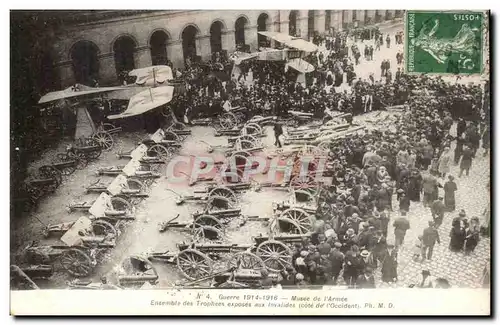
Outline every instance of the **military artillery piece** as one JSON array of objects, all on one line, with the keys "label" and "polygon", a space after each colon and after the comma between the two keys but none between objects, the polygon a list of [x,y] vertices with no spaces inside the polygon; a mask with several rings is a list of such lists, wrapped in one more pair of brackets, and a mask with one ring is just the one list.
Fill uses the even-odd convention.
[{"label": "military artillery piece", "polygon": [[87,193],[101,193],[105,192],[114,197],[124,198],[134,204],[149,196],[145,191],[145,186],[140,180],[132,178],[128,178],[124,175],[118,175],[109,185],[105,185],[101,184],[99,180],[87,188]]},{"label": "military artillery piece", "polygon": [[[234,191],[228,187],[224,186],[215,186],[211,185],[213,186],[208,186],[205,190],[195,191],[194,192],[195,195],[180,195],[172,190],[169,190],[177,195],[176,204],[179,205],[185,203],[186,201],[193,202],[202,203],[206,203],[210,201],[214,197],[223,197],[229,200],[235,204],[239,201]],[[206,194],[204,195],[196,195],[197,194]],[[233,188],[237,188],[234,185]]]},{"label": "military artillery piece", "polygon": [[159,276],[155,268],[149,260],[140,256],[130,256],[123,261],[120,268],[118,275],[118,283],[120,286],[138,288],[147,283],[154,285],[158,283]]},{"label": "military artillery piece", "polygon": [[163,147],[171,148],[175,150],[181,147],[183,139],[177,134],[171,131],[166,131],[160,128],[152,135],[147,139],[145,139],[141,142],[149,147],[158,144],[165,146]]},{"label": "military artillery piece", "polygon": [[29,265],[49,265],[58,262],[63,269],[70,274],[77,277],[84,277],[90,275],[93,269],[97,264],[99,256],[105,251],[114,247],[118,232],[112,224],[103,220],[98,220],[92,221],[86,217],[82,217],[70,225],[62,223],[59,227],[51,226],[52,233],[63,234],[60,240],[64,243],[64,245],[38,246],[34,242],[27,246],[22,253],[23,262]]},{"label": "military artillery piece", "polygon": [[50,165],[41,166],[38,171],[38,175],[34,178],[27,180],[24,184],[24,191],[23,195],[28,196],[24,199],[26,206],[26,210],[29,210],[36,205],[39,200],[48,193],[52,193],[58,188],[62,181],[61,172],[54,167]]},{"label": "military artillery piece", "polygon": [[174,153],[172,149],[164,146],[160,144],[154,144],[148,148],[145,144],[141,144],[135,149],[131,151],[125,152],[118,152],[117,157],[121,159],[127,158],[137,160],[142,164],[147,165],[157,165],[166,164],[170,159]]},{"label": "military artillery piece", "polygon": [[153,179],[161,177],[161,173],[154,171],[152,165],[147,164],[143,164],[138,160],[131,159],[127,165],[123,166],[116,166],[102,167],[98,169],[97,174],[99,176],[103,175],[112,176],[117,176],[121,174],[125,174],[128,178],[149,179]]},{"label": "military artillery piece", "polygon": [[101,193],[98,199],[91,204],[86,202],[80,203],[75,203],[68,206],[69,212],[78,211],[87,211],[91,213],[95,218],[118,219],[122,219],[129,220],[134,219],[133,214],[133,207],[131,203],[127,200],[122,197],[113,197],[105,193]]}]

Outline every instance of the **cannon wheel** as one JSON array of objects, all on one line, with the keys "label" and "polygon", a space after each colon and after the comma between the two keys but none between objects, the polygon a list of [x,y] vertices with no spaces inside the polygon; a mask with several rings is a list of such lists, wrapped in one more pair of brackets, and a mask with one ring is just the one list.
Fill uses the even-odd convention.
[{"label": "cannon wheel", "polygon": [[238,201],[238,199],[235,193],[230,188],[224,187],[216,187],[211,190],[208,194],[208,198],[210,199],[211,197],[218,196],[225,197],[236,204]]},{"label": "cannon wheel", "polygon": [[102,123],[97,129],[98,132],[107,132],[111,130],[116,129],[116,126],[111,123]]},{"label": "cannon wheel", "polygon": [[243,135],[258,135],[262,133],[262,130],[259,125],[258,125],[254,123],[250,123],[248,124],[247,124],[241,129],[240,134]]},{"label": "cannon wheel", "polygon": [[82,153],[78,153],[70,152],[66,155],[67,154],[60,154],[65,156],[64,160],[72,159],[76,160],[76,168],[80,170],[82,170],[87,167],[88,163],[88,162],[84,154]]},{"label": "cannon wheel", "polygon": [[242,156],[247,158],[251,156],[251,154],[247,151],[242,150],[240,151],[236,151],[231,155],[233,156],[237,155]]},{"label": "cannon wheel", "polygon": [[[74,162],[58,170],[60,171],[62,175],[67,176],[71,175],[72,174],[76,171],[79,160],[75,159],[74,158]],[[57,153],[59,154],[56,154],[56,158],[53,163],[64,162],[71,162],[72,159],[66,154],[61,153]]]},{"label": "cannon wheel", "polygon": [[202,225],[196,228],[195,229],[193,235],[193,241],[195,242],[199,242],[207,240],[211,241],[215,241],[223,239],[224,237],[222,230],[216,227],[207,225]]},{"label": "cannon wheel", "polygon": [[176,141],[176,142],[180,143],[181,141],[180,137],[175,133],[173,131],[167,130],[165,131],[164,132],[164,137],[163,135],[164,140],[172,141]]},{"label": "cannon wheel", "polygon": [[79,249],[75,248],[70,249],[66,250],[61,254],[60,261],[63,268],[70,274],[77,277],[84,277],[90,275],[92,268],[92,262],[90,257],[83,251]]},{"label": "cannon wheel", "polygon": [[292,251],[286,245],[279,241],[273,240],[269,240],[261,243],[257,248],[256,253],[263,261],[265,265],[270,271],[275,272],[279,272],[283,270],[292,263]]},{"label": "cannon wheel", "polygon": [[96,140],[99,145],[103,150],[108,151],[113,147],[114,143],[113,137],[108,132],[102,131],[96,132],[98,133],[93,134],[92,138]]},{"label": "cannon wheel", "polygon": [[85,141],[85,145],[90,146],[96,147],[98,149],[86,152],[80,152],[77,154],[87,160],[89,159],[94,160],[100,157],[103,148],[102,147],[98,141],[94,138],[87,138]]},{"label": "cannon wheel", "polygon": [[131,203],[127,200],[121,197],[115,196],[117,197],[112,197],[110,198],[113,209],[117,211],[124,211],[128,213],[132,213],[133,209],[133,207]]},{"label": "cannon wheel", "polygon": [[314,205],[316,201],[314,195],[310,192],[306,190],[299,189],[297,190],[293,190],[293,195],[295,202],[304,202],[311,203],[311,201]]},{"label": "cannon wheel", "polygon": [[186,129],[186,125],[184,123],[172,121],[174,122],[168,126],[167,131],[171,131],[175,133],[175,130],[184,130]]},{"label": "cannon wheel", "polygon": [[330,150],[331,141],[324,141],[320,143],[319,143],[317,147],[317,148],[326,154],[328,154],[328,153]]},{"label": "cannon wheel", "polygon": [[233,254],[229,260],[228,259],[227,265],[228,269],[236,268],[237,269],[248,269],[255,270],[259,271],[266,268],[263,260],[258,256],[250,252],[240,252],[236,254]]},{"label": "cannon wheel", "polygon": [[233,113],[227,112],[223,114],[222,115],[219,120],[219,124],[221,127],[221,128],[226,130],[234,128],[238,123],[238,119]]},{"label": "cannon wheel", "polygon": [[118,235],[118,233],[115,227],[110,223],[106,221],[102,220],[94,220],[91,225],[92,227],[93,233],[98,236],[105,236],[109,239],[116,239]]},{"label": "cannon wheel", "polygon": [[213,268],[211,259],[206,255],[202,253],[197,250],[191,249],[187,249],[178,253],[176,259],[176,263],[179,270],[183,275],[190,280],[195,280],[206,277],[212,274]]},{"label": "cannon wheel", "polygon": [[145,188],[143,183],[140,181],[136,179],[127,179],[127,185],[129,189],[138,190],[142,191]]},{"label": "cannon wheel", "polygon": [[248,134],[246,135],[241,135],[236,139],[236,143],[240,142],[241,141],[245,140],[252,143],[254,147],[255,145],[256,147],[259,143],[259,141],[253,135]]},{"label": "cannon wheel", "polygon": [[44,165],[46,166],[41,166],[39,169],[39,173],[41,177],[46,178],[50,178],[54,179],[56,184],[55,186],[58,187],[62,182],[62,175],[60,171],[53,166],[49,165]]},{"label": "cannon wheel", "polygon": [[166,162],[168,160],[169,160],[172,155],[172,153],[168,148],[163,145],[159,144],[155,144],[149,148],[147,152],[149,156],[157,157],[162,160]]},{"label": "cannon wheel", "polygon": [[304,234],[310,231],[312,227],[311,221],[311,217],[308,213],[301,209],[297,208],[291,208],[282,212],[278,217],[278,221],[285,222],[292,224],[296,229],[296,233],[300,234]]},{"label": "cannon wheel", "polygon": [[223,177],[222,175],[222,180],[224,183],[233,184],[241,183],[242,182],[242,178],[240,174],[237,173],[239,172],[225,171]]},{"label": "cannon wheel", "polygon": [[197,228],[205,226],[209,226],[222,230],[223,226],[221,222],[216,217],[209,215],[200,215],[200,216],[196,218],[194,223],[193,224],[193,229],[197,229]]},{"label": "cannon wheel", "polygon": [[318,191],[318,184],[317,184],[312,176],[308,175],[304,177],[302,176],[298,175],[294,177],[293,177],[290,183],[291,188],[295,190],[305,190],[309,191],[312,195],[316,195]]},{"label": "cannon wheel", "polygon": [[225,197],[221,196],[216,196],[214,195],[208,199],[207,203],[205,207],[205,211],[212,211],[225,210],[233,208],[235,203],[229,199]]},{"label": "cannon wheel", "polygon": [[253,142],[246,140],[242,140],[238,139],[236,143],[236,146],[237,150],[246,150],[251,149],[255,147],[255,145]]}]

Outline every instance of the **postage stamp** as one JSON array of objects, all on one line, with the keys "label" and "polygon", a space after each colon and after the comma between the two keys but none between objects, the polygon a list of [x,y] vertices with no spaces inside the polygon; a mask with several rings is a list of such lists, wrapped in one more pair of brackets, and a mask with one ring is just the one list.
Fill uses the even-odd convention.
[{"label": "postage stamp", "polygon": [[456,11],[450,12],[434,11],[407,11],[406,20],[405,46],[406,50],[406,72],[411,73],[465,74],[480,74],[483,69],[483,39],[485,31],[484,24],[484,13],[480,11]]}]

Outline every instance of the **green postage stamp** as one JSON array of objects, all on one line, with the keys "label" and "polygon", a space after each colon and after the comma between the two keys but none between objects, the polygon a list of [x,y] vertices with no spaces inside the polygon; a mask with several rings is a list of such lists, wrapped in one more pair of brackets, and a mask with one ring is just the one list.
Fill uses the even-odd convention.
[{"label": "green postage stamp", "polygon": [[484,24],[485,16],[483,11],[414,11],[408,10],[406,16],[405,46],[406,70],[409,73],[465,74],[480,74],[483,70],[483,57],[484,35],[487,31]]}]

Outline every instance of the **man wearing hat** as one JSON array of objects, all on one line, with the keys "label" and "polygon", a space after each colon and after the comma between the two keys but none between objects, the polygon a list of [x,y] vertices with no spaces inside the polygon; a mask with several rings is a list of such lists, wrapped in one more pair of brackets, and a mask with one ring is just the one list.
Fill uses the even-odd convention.
[{"label": "man wearing hat", "polygon": [[376,288],[375,283],[375,281],[371,267],[366,267],[364,270],[363,274],[359,275],[357,280],[356,283],[356,288],[359,289],[372,289]]},{"label": "man wearing hat", "polygon": [[424,229],[422,236],[422,259],[425,260],[426,258],[431,261],[434,247],[436,243],[440,244],[440,238],[439,234],[437,230],[434,226],[434,221],[430,221],[428,222],[429,226],[428,227]]},{"label": "man wearing hat", "polygon": [[409,211],[410,205],[410,200],[403,189],[399,189],[397,190],[399,203],[399,208],[401,216],[406,216]]},{"label": "man wearing hat", "polygon": [[439,198],[432,203],[431,208],[432,217],[433,217],[435,223],[435,227],[438,228],[442,223],[444,218],[444,214],[446,210],[446,208],[443,202],[443,197],[440,196]]},{"label": "man wearing hat", "polygon": [[333,281],[333,285],[336,285],[337,283],[340,272],[342,270],[345,256],[344,255],[341,251],[342,244],[339,242],[334,242],[334,247],[331,251],[328,258],[329,258],[330,264],[330,275]]},{"label": "man wearing hat", "polygon": [[398,248],[403,244],[406,233],[409,228],[410,230],[410,222],[405,217],[401,216],[395,220],[393,224],[394,228],[395,240],[395,247]]}]

